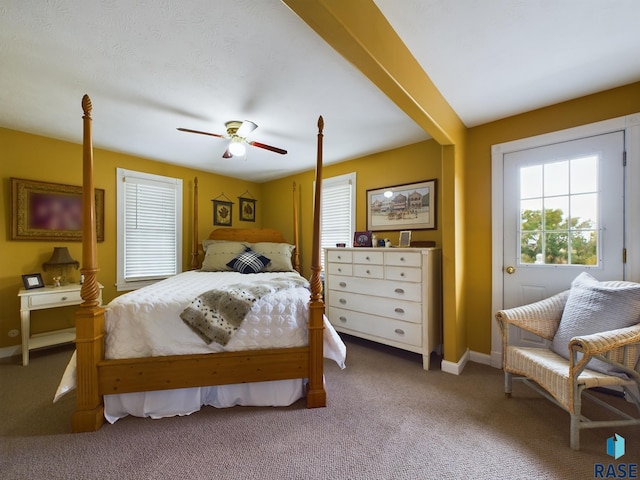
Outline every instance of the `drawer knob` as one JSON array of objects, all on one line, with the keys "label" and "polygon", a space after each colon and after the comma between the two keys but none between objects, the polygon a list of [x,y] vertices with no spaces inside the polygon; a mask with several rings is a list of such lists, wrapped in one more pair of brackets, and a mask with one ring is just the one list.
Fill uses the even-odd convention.
[{"label": "drawer knob", "polygon": [[403,273],[402,271],[400,274],[401,277],[404,277],[405,275],[404,271]]},{"label": "drawer knob", "polygon": [[406,258],[402,257],[401,256],[400,261],[404,261],[403,262],[406,260],[404,259]]},{"label": "drawer knob", "polygon": [[368,257],[367,255],[366,260],[369,261],[370,259],[369,255]]},{"label": "drawer knob", "polygon": [[346,317],[342,316],[341,317],[340,315],[339,320],[342,322],[346,323],[347,321]]},{"label": "drawer knob", "polygon": [[342,269],[340,268],[336,269],[339,271],[337,272],[342,272]]},{"label": "drawer knob", "polygon": [[65,297],[64,295],[61,299],[61,301],[66,301],[67,299],[66,295]]},{"label": "drawer knob", "polygon": [[339,301],[339,303],[343,304],[343,305],[347,303],[346,299],[342,298],[340,298]]},{"label": "drawer knob", "polygon": [[369,276],[370,272],[371,274],[370,270],[366,270],[366,272]]},{"label": "drawer knob", "polygon": [[398,328],[394,330],[396,334],[403,335],[405,334],[404,330],[403,330],[399,328]]},{"label": "drawer knob", "polygon": [[395,293],[399,294],[403,294],[405,293],[404,289],[400,288],[397,288],[393,291],[395,291]]},{"label": "drawer knob", "polygon": [[399,307],[397,307],[393,310],[397,313],[406,313],[403,311],[405,310]]},{"label": "drawer knob", "polygon": [[346,282],[341,282],[340,281],[339,286],[344,288],[345,287],[347,286]]}]

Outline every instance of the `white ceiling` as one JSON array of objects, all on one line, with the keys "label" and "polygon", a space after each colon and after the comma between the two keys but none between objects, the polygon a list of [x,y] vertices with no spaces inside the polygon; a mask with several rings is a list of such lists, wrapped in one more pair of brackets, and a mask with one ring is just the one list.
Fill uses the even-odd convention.
[{"label": "white ceiling", "polygon": [[[334,163],[424,140],[429,136],[279,0],[53,0],[33,2],[1,0],[0,5],[0,126],[77,143],[81,143],[81,96],[88,92],[93,102],[94,147],[101,148],[259,182],[314,168],[318,114],[325,118],[324,162]],[[639,0],[373,0],[465,124],[469,127],[640,80],[640,37],[637,26],[640,15]],[[227,144],[226,140],[176,131],[176,126],[223,134],[225,121],[250,119],[259,125],[249,139],[289,150],[284,156],[250,146],[246,159],[221,159]]]}]

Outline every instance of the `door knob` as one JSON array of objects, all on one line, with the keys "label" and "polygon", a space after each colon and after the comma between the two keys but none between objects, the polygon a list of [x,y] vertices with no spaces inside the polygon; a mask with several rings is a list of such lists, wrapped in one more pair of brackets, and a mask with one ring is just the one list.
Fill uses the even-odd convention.
[{"label": "door knob", "polygon": [[507,274],[511,274],[515,273],[515,267],[511,266],[509,266],[505,269]]}]

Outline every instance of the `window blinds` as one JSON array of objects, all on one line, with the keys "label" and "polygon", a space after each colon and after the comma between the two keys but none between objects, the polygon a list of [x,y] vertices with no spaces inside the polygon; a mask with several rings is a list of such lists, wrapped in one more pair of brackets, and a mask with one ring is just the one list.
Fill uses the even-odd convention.
[{"label": "window blinds", "polygon": [[119,214],[118,225],[118,285],[123,288],[140,286],[146,282],[165,278],[181,271],[181,238],[182,180],[137,172],[119,170],[118,209]]},{"label": "window blinds", "polygon": [[321,257],[322,265],[324,265],[324,248],[331,247],[335,247],[337,243],[344,243],[348,246],[352,246],[354,229],[355,200],[353,194],[355,187],[355,174],[348,174],[323,180],[322,189],[321,212]]}]

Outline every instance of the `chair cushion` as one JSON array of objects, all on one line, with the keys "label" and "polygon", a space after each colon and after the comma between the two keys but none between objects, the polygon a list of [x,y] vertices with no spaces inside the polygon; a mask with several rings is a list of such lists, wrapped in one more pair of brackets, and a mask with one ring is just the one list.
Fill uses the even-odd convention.
[{"label": "chair cushion", "polygon": [[[610,281],[600,282],[588,273],[583,272],[573,280],[568,298],[557,330],[552,341],[550,349],[564,358],[569,359],[569,341],[576,336],[587,335],[631,326],[640,322],[640,283],[620,281]],[[589,369],[609,374],[617,374],[613,366],[595,359],[589,362]]]}]

